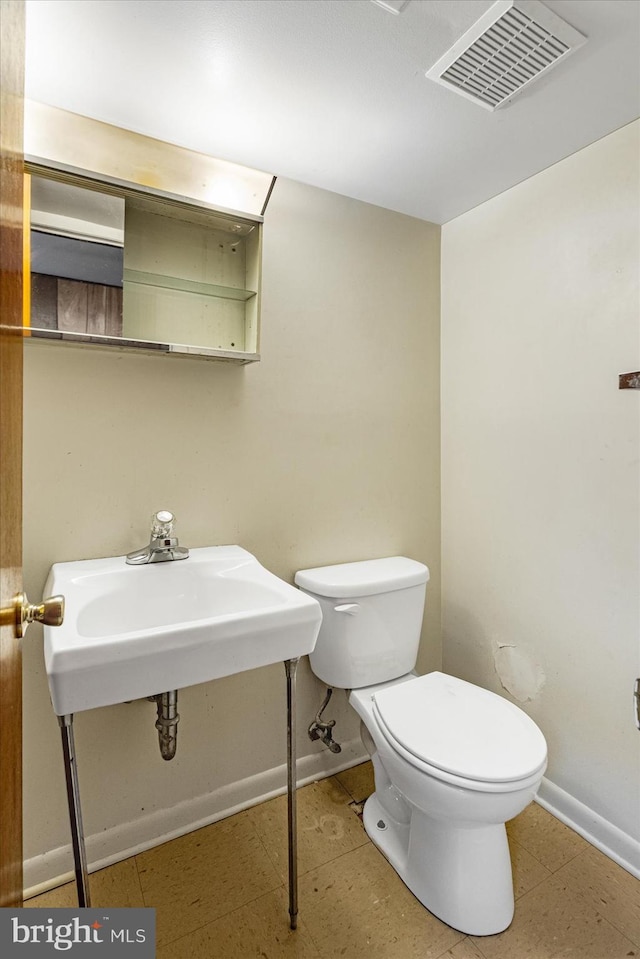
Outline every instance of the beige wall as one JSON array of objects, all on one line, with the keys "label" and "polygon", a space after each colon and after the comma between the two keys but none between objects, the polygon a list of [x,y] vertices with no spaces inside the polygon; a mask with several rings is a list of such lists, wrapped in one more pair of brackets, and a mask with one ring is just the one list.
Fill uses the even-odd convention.
[{"label": "beige wall", "polygon": [[505,686],[542,727],[550,749],[548,780],[629,837],[638,839],[640,798],[640,740],[632,718],[632,686],[639,664],[639,395],[618,389],[618,373],[640,368],[638,171],[640,126],[635,122],[446,225],[442,232],[443,637],[445,670],[509,696]]},{"label": "beige wall", "polygon": [[[30,596],[38,597],[52,562],[121,554],[146,542],[151,512],[163,506],[176,512],[181,541],[188,546],[239,542],[274,572],[290,581],[296,568],[401,553],[428,563],[432,573],[420,668],[439,667],[439,227],[326,192],[279,180],[270,203],[264,231],[262,362],[244,367],[184,358],[149,357],[30,342],[25,350],[25,583]],[[137,702],[79,714],[75,721],[89,858],[111,856],[119,843],[128,847],[255,796],[284,783],[284,670],[278,666],[181,691],[178,757],[163,763],[158,751],[152,703]],[[48,698],[40,628],[32,627],[25,645],[25,847],[28,886],[60,872],[62,858],[51,851],[69,842],[58,731]],[[334,758],[309,743],[305,733],[323,694],[304,664],[299,681],[300,751],[306,771],[328,769]],[[340,696],[335,708],[337,739],[357,740],[358,725]]]}]

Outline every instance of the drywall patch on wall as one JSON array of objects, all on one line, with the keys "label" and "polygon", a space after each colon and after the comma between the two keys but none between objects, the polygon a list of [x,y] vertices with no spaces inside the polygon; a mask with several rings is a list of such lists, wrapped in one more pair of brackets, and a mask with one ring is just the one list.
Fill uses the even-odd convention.
[{"label": "drywall patch on wall", "polygon": [[514,644],[496,642],[494,650],[494,665],[501,684],[517,701],[523,703],[533,700],[538,696],[545,684],[546,678],[542,667],[526,652]]}]

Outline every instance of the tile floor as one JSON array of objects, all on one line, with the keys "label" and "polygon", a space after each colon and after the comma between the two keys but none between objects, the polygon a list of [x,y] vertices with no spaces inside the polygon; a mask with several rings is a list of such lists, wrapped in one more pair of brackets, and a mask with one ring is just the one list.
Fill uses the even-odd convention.
[{"label": "tile floor", "polygon": [[[91,875],[93,906],[151,906],[157,909],[157,959],[387,959],[617,959],[640,956],[640,883],[535,803],[508,825],[517,902],[514,921],[507,931],[492,937],[468,937],[442,923],[420,905],[366,836],[357,812],[373,788],[371,765],[367,763],[301,789],[298,794],[299,840],[299,927],[295,933],[288,929],[286,878],[286,797],[280,797],[155,848]],[[26,906],[74,906],[77,901],[72,883],[27,901]]]}]

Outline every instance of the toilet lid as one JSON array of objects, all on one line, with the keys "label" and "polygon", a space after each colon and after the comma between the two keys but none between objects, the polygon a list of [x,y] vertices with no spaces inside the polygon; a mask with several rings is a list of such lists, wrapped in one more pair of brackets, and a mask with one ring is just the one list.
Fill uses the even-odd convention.
[{"label": "toilet lid", "polygon": [[373,695],[375,713],[389,737],[418,759],[447,772],[461,777],[488,782],[505,782],[526,778],[545,764],[547,752],[545,739],[538,727],[522,710],[496,694],[440,672],[434,672],[401,684],[388,686]]}]

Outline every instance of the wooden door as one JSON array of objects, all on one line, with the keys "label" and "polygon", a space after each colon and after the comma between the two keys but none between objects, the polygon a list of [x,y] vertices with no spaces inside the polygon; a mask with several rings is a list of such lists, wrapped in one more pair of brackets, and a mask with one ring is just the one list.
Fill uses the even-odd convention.
[{"label": "wooden door", "polygon": [[[22,336],[23,268],[22,259],[23,145],[24,0],[0,0],[0,411],[0,599],[2,607],[10,606],[13,595],[22,590]],[[21,651],[12,626],[0,626],[0,907],[22,905],[22,736]]]}]

